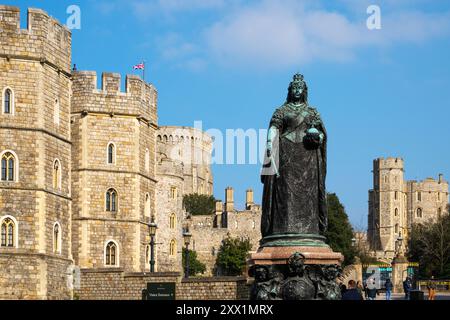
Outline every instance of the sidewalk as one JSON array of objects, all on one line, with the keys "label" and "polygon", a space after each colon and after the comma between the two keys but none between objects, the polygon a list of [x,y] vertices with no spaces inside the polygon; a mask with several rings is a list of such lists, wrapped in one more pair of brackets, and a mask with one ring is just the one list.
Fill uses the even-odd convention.
[{"label": "sidewalk", "polygon": [[[437,292],[436,295],[435,299],[438,300],[450,300],[450,292]],[[404,300],[404,294],[394,293],[392,294],[391,295],[391,300]],[[376,300],[384,300],[386,299],[385,294],[386,293],[381,293],[377,296]],[[427,299],[428,295],[428,292],[424,291],[424,300],[429,300]]]}]

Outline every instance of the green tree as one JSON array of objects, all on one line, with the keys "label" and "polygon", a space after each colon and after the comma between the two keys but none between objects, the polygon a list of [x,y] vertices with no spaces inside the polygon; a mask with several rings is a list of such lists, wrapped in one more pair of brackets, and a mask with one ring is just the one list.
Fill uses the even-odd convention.
[{"label": "green tree", "polygon": [[188,194],[183,197],[183,205],[185,209],[189,214],[194,215],[209,215],[214,212],[215,208],[216,199],[211,194],[211,196],[200,194]]},{"label": "green tree", "polygon": [[356,251],[352,245],[353,233],[353,229],[350,223],[344,207],[335,193],[327,193],[328,213],[328,229],[326,233],[327,242],[334,251],[342,253],[344,256],[344,261],[343,266],[353,264]]},{"label": "green tree", "polygon": [[[206,270],[206,265],[200,261],[199,261],[197,256],[197,252],[192,250],[188,250],[189,258],[189,274],[193,276],[197,275],[198,274],[203,274]],[[183,248],[182,262],[183,268],[183,270],[186,264],[186,248]]]},{"label": "green tree", "polygon": [[234,276],[241,275],[245,269],[246,265],[246,260],[249,252],[251,248],[251,244],[248,238],[240,239],[242,238],[232,238],[229,236],[223,240],[220,248],[218,254],[216,261],[216,265],[221,272],[225,275]]},{"label": "green tree", "polygon": [[409,260],[419,262],[419,272],[421,277],[429,277],[433,275],[437,277],[450,277],[450,215],[446,213],[438,217],[435,222],[430,222],[423,224],[413,224],[410,234],[409,245],[407,255]]}]

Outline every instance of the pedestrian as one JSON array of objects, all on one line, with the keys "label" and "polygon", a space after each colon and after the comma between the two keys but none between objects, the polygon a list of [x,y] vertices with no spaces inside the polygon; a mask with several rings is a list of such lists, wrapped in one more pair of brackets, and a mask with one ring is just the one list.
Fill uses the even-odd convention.
[{"label": "pedestrian", "polygon": [[391,294],[393,287],[393,285],[390,279],[388,277],[385,282],[386,298],[386,300],[391,300]]},{"label": "pedestrian", "polygon": [[364,293],[364,297],[367,301],[368,297],[368,292],[367,285],[367,281],[364,281],[363,286]]},{"label": "pedestrian", "polygon": [[363,298],[361,294],[358,290],[356,284],[354,280],[350,280],[348,283],[348,288],[342,296],[342,300],[363,300]]},{"label": "pedestrian", "polygon": [[436,283],[434,281],[434,276],[432,276],[430,280],[429,280],[427,284],[428,294],[428,300],[435,300],[436,288]]},{"label": "pedestrian", "polygon": [[363,296],[364,289],[361,283],[361,281],[357,281],[356,288],[361,296],[362,298]]},{"label": "pedestrian", "polygon": [[410,300],[410,293],[412,286],[411,280],[410,277],[406,277],[406,278],[403,282],[403,287],[405,295],[405,300]]},{"label": "pedestrian", "polygon": [[377,290],[376,283],[374,278],[369,278],[367,282],[368,300],[376,300]]},{"label": "pedestrian", "polygon": [[344,295],[347,290],[347,288],[345,284],[341,283],[340,285],[341,297]]}]

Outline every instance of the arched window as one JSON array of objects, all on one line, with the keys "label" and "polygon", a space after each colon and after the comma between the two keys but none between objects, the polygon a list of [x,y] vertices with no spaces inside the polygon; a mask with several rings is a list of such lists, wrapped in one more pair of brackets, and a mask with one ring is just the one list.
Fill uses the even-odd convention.
[{"label": "arched window", "polygon": [[5,114],[13,114],[14,112],[14,95],[13,91],[9,88],[5,88],[3,91],[3,105],[2,112]]},{"label": "arched window", "polygon": [[117,193],[115,189],[111,188],[106,192],[106,211],[115,212],[117,211],[117,204],[118,200],[117,197]]},{"label": "arched window", "polygon": [[416,214],[418,218],[422,218],[422,209],[420,208],[418,208],[416,212]]},{"label": "arched window", "polygon": [[148,172],[149,172],[150,168],[150,155],[148,147],[145,152],[145,171]]},{"label": "arched window", "polygon": [[116,242],[111,240],[112,241],[108,241],[105,247],[105,266],[118,266],[119,264],[118,253],[118,246]]},{"label": "arched window", "polygon": [[176,199],[177,197],[177,188],[172,186],[170,189],[170,198],[172,199]]},{"label": "arched window", "polygon": [[395,200],[398,200],[398,191],[395,191],[394,196]]},{"label": "arched window", "polygon": [[61,124],[60,123],[60,105],[58,99],[55,100],[54,113],[54,123],[57,125]]},{"label": "arched window", "polygon": [[395,233],[398,233],[399,231],[399,226],[397,223],[395,226]]},{"label": "arched window", "polygon": [[109,143],[107,149],[107,163],[110,164],[114,164],[116,159],[116,149],[114,143]]},{"label": "arched window", "polygon": [[397,216],[398,216],[398,210],[399,209],[395,208],[395,212],[394,215]]},{"label": "arched window", "polygon": [[144,213],[145,217],[150,217],[151,215],[151,199],[149,194],[147,193],[145,197],[145,204]]},{"label": "arched window", "polygon": [[4,181],[13,181],[17,180],[17,169],[16,158],[12,153],[7,151],[2,154],[1,159],[1,180]]},{"label": "arched window", "polygon": [[169,252],[170,256],[175,256],[176,254],[176,240],[174,239],[173,238],[170,242],[169,248]]},{"label": "arched window", "polygon": [[17,245],[17,222],[12,217],[6,216],[1,221],[1,228],[0,226],[1,232],[1,239],[0,243],[1,247],[16,247]]},{"label": "arched window", "polygon": [[54,162],[53,167],[53,188],[56,189],[61,189],[61,165],[59,160],[57,158]]},{"label": "arched window", "polygon": [[61,228],[59,223],[57,222],[56,222],[53,227],[53,252],[59,254],[61,253]]},{"label": "arched window", "polygon": [[176,227],[176,215],[173,213],[170,215],[169,222],[170,229],[175,229]]}]

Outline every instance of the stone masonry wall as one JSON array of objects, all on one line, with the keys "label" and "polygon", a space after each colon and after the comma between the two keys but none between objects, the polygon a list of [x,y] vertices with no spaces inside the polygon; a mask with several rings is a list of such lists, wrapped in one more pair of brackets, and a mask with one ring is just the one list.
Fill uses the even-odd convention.
[{"label": "stone masonry wall", "polygon": [[142,290],[146,288],[148,282],[176,282],[176,300],[247,300],[249,297],[249,289],[245,278],[241,277],[199,278],[181,279],[180,273],[127,273],[120,269],[113,270],[109,269],[81,269],[80,286],[74,290],[74,299],[87,300],[138,300],[142,299]]}]

